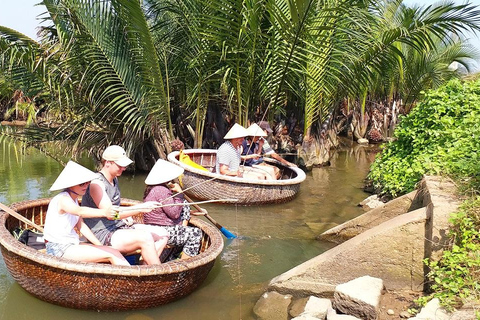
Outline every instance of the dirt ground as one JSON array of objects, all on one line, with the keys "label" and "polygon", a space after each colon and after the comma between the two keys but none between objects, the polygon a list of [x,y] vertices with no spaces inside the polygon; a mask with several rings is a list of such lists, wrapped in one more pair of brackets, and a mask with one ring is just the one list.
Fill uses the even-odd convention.
[{"label": "dirt ground", "polygon": [[[421,293],[417,292],[401,291],[386,291],[382,296],[380,304],[381,311],[378,320],[383,320],[406,319],[399,316],[403,311],[404,315],[410,308],[420,308],[413,302],[420,297]],[[394,312],[391,316],[387,312],[390,308]],[[411,314],[410,317],[414,317]]]}]

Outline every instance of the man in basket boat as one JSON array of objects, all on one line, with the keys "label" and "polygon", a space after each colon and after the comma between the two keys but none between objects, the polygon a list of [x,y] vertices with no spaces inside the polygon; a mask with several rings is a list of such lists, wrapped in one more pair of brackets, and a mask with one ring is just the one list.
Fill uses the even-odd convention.
[{"label": "man in basket boat", "polygon": [[[241,147],[245,137],[249,135],[246,128],[236,123],[233,126],[224,137],[226,141],[221,145],[217,151],[216,162],[216,173],[229,176],[238,177],[249,179],[256,179],[265,180],[265,174],[261,171],[250,168],[246,171],[241,165],[242,158],[241,153]],[[255,154],[245,155],[244,160],[259,158],[261,155]]]},{"label": "man in basket boat", "polygon": [[[172,181],[184,173],[184,169],[165,160],[159,159],[152,168],[145,181],[146,187],[144,194],[144,201],[156,201],[166,206],[157,208],[148,213],[144,214],[144,223],[154,225],[163,226],[168,231],[169,235],[168,245],[183,247],[182,248],[180,259],[187,259],[198,254],[200,249],[202,238],[202,232],[198,227],[187,226],[190,219],[190,214],[195,215],[204,215],[208,212],[204,209],[201,211],[191,211],[189,206],[184,199],[183,192],[179,184]],[[174,205],[172,204],[181,204],[185,202],[185,205]]]},{"label": "man in basket boat", "polygon": [[[119,251],[111,247],[103,246],[84,222],[82,217],[102,217],[106,219],[113,219],[116,213],[110,209],[97,209],[79,206],[78,201],[78,197],[84,195],[91,180],[96,178],[95,173],[84,167],[72,161],[69,161],[56,180],[50,189],[51,191],[64,190],[53,197],[48,206],[44,230],[44,238],[46,241],[46,247],[47,253],[56,256],[79,261],[92,262],[109,262],[114,265],[130,265]],[[80,243],[79,236],[75,230],[75,226],[86,239],[91,243]]]},{"label": "man in basket boat", "polygon": [[[117,219],[113,221],[105,218],[93,218],[85,219],[85,222],[96,236],[102,244],[111,246],[124,254],[130,253],[140,249],[143,262],[149,265],[161,263],[159,258],[168,240],[168,232],[164,229],[160,227],[142,224],[138,224],[130,223],[124,219],[143,212],[149,212],[159,204],[153,202],[149,202],[140,206],[133,206],[126,210],[117,211]],[[102,169],[96,174],[96,178],[91,183],[82,199],[82,206],[105,209],[110,209],[114,206],[119,206],[121,201],[120,190],[118,184],[118,178],[133,161],[128,158],[124,149],[117,145],[111,145],[105,149],[102,155]]]}]

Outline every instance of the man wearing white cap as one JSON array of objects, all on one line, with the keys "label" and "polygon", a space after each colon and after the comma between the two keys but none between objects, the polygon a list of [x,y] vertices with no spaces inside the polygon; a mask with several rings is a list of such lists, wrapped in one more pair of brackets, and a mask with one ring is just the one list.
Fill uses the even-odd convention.
[{"label": "man wearing white cap", "polygon": [[222,174],[222,175],[242,177],[242,173],[239,169],[241,160],[240,151],[240,147],[244,139],[248,134],[246,129],[239,124],[235,123],[233,127],[228,131],[224,138],[226,141],[219,148],[217,152],[216,161],[216,172]]},{"label": "man wearing white cap", "polygon": [[[146,264],[160,264],[159,257],[165,246],[168,239],[168,235],[166,231],[151,232],[147,230],[136,229],[135,226],[129,226],[123,219],[143,212],[147,212],[151,211],[155,204],[152,202],[152,208],[148,209],[131,210],[119,212],[119,220],[113,221],[103,218],[95,218],[85,219],[85,223],[89,226],[98,239],[105,245],[109,245],[123,253],[129,253],[141,248],[141,254],[143,259]],[[102,168],[87,190],[85,195],[82,200],[82,206],[86,206],[96,208],[112,208],[113,205],[119,206],[121,201],[118,183],[118,178],[133,161],[128,158],[124,149],[117,145],[113,145],[106,148],[102,155]]]},{"label": "man wearing white cap", "polygon": [[[116,213],[110,209],[97,209],[79,206],[78,201],[78,197],[84,194],[91,180],[96,177],[95,173],[80,165],[72,161],[69,161],[50,189],[51,191],[64,190],[51,199],[48,207],[44,229],[44,238],[46,242],[47,253],[56,256],[79,261],[92,262],[109,262],[115,265],[124,265],[129,266],[128,262],[119,251],[110,247],[103,246],[84,222],[82,217],[102,217],[108,219],[113,219]],[[79,231],[92,244],[81,243],[75,228],[76,226]]]}]

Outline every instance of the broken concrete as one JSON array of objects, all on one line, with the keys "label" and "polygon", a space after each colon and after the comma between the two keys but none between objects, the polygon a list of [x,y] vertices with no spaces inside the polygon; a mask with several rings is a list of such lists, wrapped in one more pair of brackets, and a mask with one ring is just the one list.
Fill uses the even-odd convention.
[{"label": "broken concrete", "polygon": [[[390,209],[382,213],[383,208],[378,208],[366,213],[348,228],[352,230],[355,225],[363,226],[361,232],[352,238],[308,261],[272,279],[268,288],[283,293],[290,293],[295,296],[304,296],[313,295],[319,297],[331,297],[337,285],[365,275],[383,279],[385,287],[392,290],[404,290],[423,291],[424,278],[427,271],[423,263],[424,258],[435,258],[439,256],[442,247],[446,240],[446,236],[449,226],[448,220],[451,213],[457,210],[459,202],[455,195],[455,185],[450,181],[440,177],[425,176],[418,190],[408,206],[412,193],[402,199],[385,206]],[[401,213],[401,208],[414,211]],[[424,207],[418,208],[420,202]],[[390,218],[383,218],[384,215]]]},{"label": "broken concrete", "polygon": [[382,279],[366,276],[364,276],[353,280],[343,284],[338,285],[335,289],[333,307],[344,314],[350,315],[367,320],[377,320],[379,313],[380,299],[384,288]]}]

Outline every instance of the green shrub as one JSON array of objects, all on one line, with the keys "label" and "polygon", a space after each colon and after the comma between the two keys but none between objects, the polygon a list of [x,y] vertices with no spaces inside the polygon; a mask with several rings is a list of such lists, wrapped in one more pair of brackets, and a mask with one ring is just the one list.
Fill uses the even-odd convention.
[{"label": "green shrub", "polygon": [[480,80],[463,82],[459,80],[452,80],[441,88],[427,92],[423,100],[414,108],[410,114],[402,118],[394,133],[396,140],[386,145],[381,153],[372,165],[368,178],[372,183],[377,192],[395,197],[413,190],[423,174],[450,175],[468,187],[478,188],[479,184],[480,162],[477,152],[480,148]]},{"label": "green shrub", "polygon": [[421,298],[416,302],[423,304],[432,298],[437,297],[443,306],[450,310],[469,301],[480,301],[480,198],[467,201],[461,206],[460,211],[452,216],[451,221],[453,225],[449,232],[449,236],[452,240],[452,245],[450,250],[443,252],[442,258],[438,261],[430,261],[426,260],[426,264],[430,267],[430,271],[427,277],[431,283],[432,294]]}]

